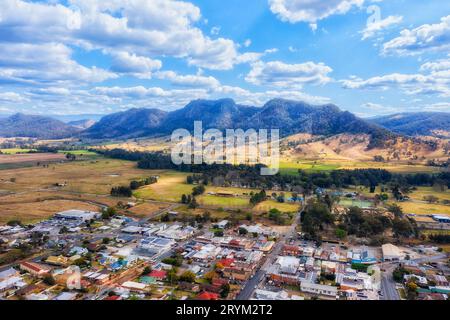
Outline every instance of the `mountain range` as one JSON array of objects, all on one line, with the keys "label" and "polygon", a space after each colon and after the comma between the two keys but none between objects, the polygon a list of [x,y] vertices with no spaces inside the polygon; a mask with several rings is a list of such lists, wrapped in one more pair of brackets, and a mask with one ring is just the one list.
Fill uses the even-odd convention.
[{"label": "mountain range", "polygon": [[175,129],[182,128],[192,131],[195,121],[202,121],[204,131],[210,128],[225,129],[280,129],[280,133],[283,137],[298,133],[308,133],[314,135],[331,136],[344,133],[369,135],[371,140],[369,147],[380,146],[386,141],[398,135],[429,135],[444,131],[450,131],[450,113],[430,113],[400,114],[372,119],[362,119],[347,111],[343,111],[333,104],[313,105],[307,103],[283,99],[275,99],[268,101],[263,107],[258,107],[238,104],[231,99],[222,99],[218,100],[196,100],[189,103],[183,108],[169,112],[158,109],[133,109],[104,116],[98,122],[88,119],[79,119],[67,123],[47,117],[17,114],[7,118],[0,119],[0,136],[6,137],[21,136],[43,138],[50,138],[81,137],[93,139],[119,139],[168,135]]},{"label": "mountain range", "polygon": [[7,118],[0,119],[0,137],[26,137],[46,139],[57,139],[70,137],[79,133],[82,130],[58,120],[48,117],[32,115],[26,115],[19,113]]},{"label": "mountain range", "polygon": [[370,121],[373,123],[379,125],[397,133],[410,136],[414,136],[423,135],[423,136],[450,137],[450,113],[440,112],[422,112],[418,113],[401,113],[375,118]]},{"label": "mountain range", "polygon": [[280,129],[281,136],[286,136],[297,133],[309,133],[315,135],[333,135],[342,133],[363,134],[369,134],[372,138],[373,143],[377,144],[393,135],[390,131],[359,118],[347,111],[342,111],[336,106],[331,104],[321,105],[311,105],[306,103],[283,99],[275,99],[268,102],[262,107],[249,106],[237,104],[231,99],[212,100],[196,100],[191,102],[183,108],[172,112],[165,112],[158,109],[134,109],[106,116],[81,134],[86,137],[99,139],[124,137],[129,138],[147,136],[166,135],[179,128],[193,130],[194,122],[201,120],[203,124],[203,129],[216,128],[220,130],[241,128],[245,130],[252,128],[257,129]]}]

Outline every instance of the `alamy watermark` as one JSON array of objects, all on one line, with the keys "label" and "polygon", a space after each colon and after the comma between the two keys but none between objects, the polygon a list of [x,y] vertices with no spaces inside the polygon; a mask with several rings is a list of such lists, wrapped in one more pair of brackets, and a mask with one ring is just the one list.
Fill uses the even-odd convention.
[{"label": "alamy watermark", "polygon": [[228,129],[224,130],[214,129],[209,129],[203,132],[203,125],[201,121],[196,121],[194,124],[194,131],[193,135],[187,129],[177,129],[172,133],[171,140],[174,145],[171,151],[171,158],[173,163],[177,165],[186,164],[222,164],[227,163],[236,165],[241,164],[251,165],[262,164],[266,166],[261,168],[260,175],[276,175],[279,171],[279,158],[280,154],[279,145],[279,129],[259,129],[258,131],[254,129],[249,129],[245,131],[242,129]]}]

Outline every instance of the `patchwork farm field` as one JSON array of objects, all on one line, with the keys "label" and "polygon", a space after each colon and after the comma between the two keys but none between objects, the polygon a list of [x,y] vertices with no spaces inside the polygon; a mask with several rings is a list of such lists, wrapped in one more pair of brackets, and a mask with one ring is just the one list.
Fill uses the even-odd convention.
[{"label": "patchwork farm field", "polygon": [[[139,217],[150,217],[154,214],[179,203],[183,194],[190,195],[194,186],[186,183],[187,173],[165,170],[146,170],[138,169],[135,162],[103,158],[99,155],[89,160],[51,163],[48,167],[38,166],[5,169],[0,171],[0,223],[16,218],[22,219],[26,222],[31,222],[48,217],[59,211],[77,208],[97,211],[103,206],[114,206],[119,201],[126,202],[131,200],[110,197],[110,191],[113,186],[128,185],[130,181],[156,175],[160,177],[158,183],[146,186],[133,193],[139,203],[135,208],[128,210],[129,214]],[[244,212],[263,213],[275,208],[283,212],[296,212],[299,208],[298,204],[282,203],[269,199],[253,207],[249,203],[250,193],[261,191],[256,189],[207,186],[205,193],[196,199],[203,208],[195,210],[181,207],[187,215],[207,210],[219,217],[229,216],[228,210],[240,210]],[[446,191],[437,191],[431,188],[419,188],[410,194],[412,201],[400,203],[406,213],[427,214],[450,214],[450,207],[441,202],[450,199],[450,192]],[[317,171],[328,171],[340,168],[352,168],[349,164],[311,162],[300,163],[282,162],[282,173],[295,174],[299,168]],[[45,159],[65,159],[65,153],[54,154],[2,155],[1,157],[15,157],[32,156],[34,161]],[[430,194],[439,198],[439,204],[430,204],[423,201],[423,197]],[[369,198],[375,196],[365,189],[357,188],[357,190]],[[78,155],[92,155],[84,150],[72,151]],[[352,167],[364,167],[362,163],[358,164],[354,163]],[[354,203],[345,203],[346,199],[342,199],[342,205],[351,205]],[[219,193],[226,193],[231,196],[220,196]],[[375,164],[366,163],[367,168]],[[286,197],[291,197],[290,193],[285,193]],[[413,167],[413,171],[419,168]],[[63,184],[58,188],[57,184]]]}]

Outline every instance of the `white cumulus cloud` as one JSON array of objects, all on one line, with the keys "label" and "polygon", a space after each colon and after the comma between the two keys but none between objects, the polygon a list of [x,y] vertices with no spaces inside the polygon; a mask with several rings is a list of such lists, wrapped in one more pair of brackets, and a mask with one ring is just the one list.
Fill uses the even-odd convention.
[{"label": "white cumulus cloud", "polygon": [[288,64],[280,61],[262,62],[260,61],[252,64],[252,68],[245,78],[247,82],[257,85],[265,85],[283,87],[300,87],[305,84],[324,84],[330,82],[331,78],[327,75],[333,71],[330,67],[322,63],[307,62],[299,64]]},{"label": "white cumulus cloud", "polygon": [[317,29],[316,22],[336,14],[344,14],[351,10],[354,7],[361,7],[365,0],[284,0],[269,0],[270,9],[277,17],[283,21],[290,22],[290,23],[305,22],[310,23],[313,29]]},{"label": "white cumulus cloud", "polygon": [[387,55],[391,54],[402,55],[415,55],[427,51],[446,50],[450,49],[450,16],[442,17],[440,22],[435,24],[425,24],[413,29],[405,29],[400,32],[400,36],[393,39],[383,44],[382,53]]}]

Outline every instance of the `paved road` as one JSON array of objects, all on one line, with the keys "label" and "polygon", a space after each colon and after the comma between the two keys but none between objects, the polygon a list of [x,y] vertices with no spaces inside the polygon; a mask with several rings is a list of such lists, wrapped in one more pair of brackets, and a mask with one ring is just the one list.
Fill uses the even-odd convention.
[{"label": "paved road", "polygon": [[[394,269],[398,266],[399,262],[391,262],[383,264],[386,271],[382,273],[381,284],[381,290],[383,295],[382,300],[399,300],[401,299],[397,289],[396,288],[396,283],[393,279],[392,272],[393,274]],[[423,263],[437,261],[448,258],[448,254],[440,254],[435,256],[425,257],[409,260],[412,262],[419,263]]]},{"label": "paved road", "polygon": [[266,258],[265,262],[258,270],[253,277],[248,280],[241,291],[238,295],[236,299],[239,300],[249,300],[260,283],[264,281],[267,273],[268,268],[274,263],[276,259],[283,247],[287,238],[295,236],[297,231],[297,227],[299,222],[300,212],[294,220],[294,222],[289,229],[277,242],[274,248],[270,254]]},{"label": "paved road", "polygon": [[392,271],[388,272],[383,272],[381,279],[381,289],[383,296],[380,300],[400,300],[400,296],[396,288],[396,284],[392,276]]}]

